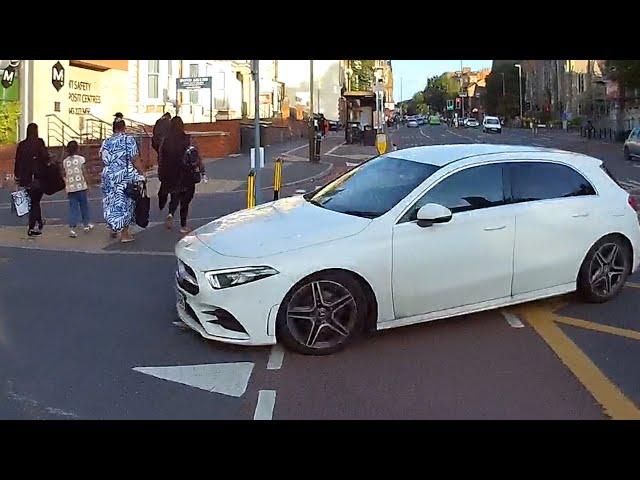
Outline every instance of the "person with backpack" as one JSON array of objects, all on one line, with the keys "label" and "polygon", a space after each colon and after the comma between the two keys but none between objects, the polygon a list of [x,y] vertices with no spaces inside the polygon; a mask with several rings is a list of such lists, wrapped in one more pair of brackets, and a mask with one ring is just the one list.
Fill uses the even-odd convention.
[{"label": "person with backpack", "polygon": [[201,159],[196,148],[192,146],[190,136],[185,133],[182,118],[177,116],[170,119],[170,129],[162,144],[160,151],[161,161],[158,172],[161,183],[160,190],[164,196],[164,202],[159,192],[161,211],[166,203],[166,199],[170,194],[169,209],[165,224],[170,231],[173,227],[173,218],[176,211],[180,206],[180,213],[181,233],[188,233],[187,221],[189,206],[195,194],[195,185],[200,182],[204,170]]}]

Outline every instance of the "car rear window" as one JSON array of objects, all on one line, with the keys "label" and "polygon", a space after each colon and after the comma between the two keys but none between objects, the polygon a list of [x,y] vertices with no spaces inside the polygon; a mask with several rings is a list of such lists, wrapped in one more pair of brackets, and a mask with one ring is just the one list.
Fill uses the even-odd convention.
[{"label": "car rear window", "polygon": [[486,123],[489,124],[497,124],[499,123],[497,119],[494,119],[490,118],[486,120]]}]

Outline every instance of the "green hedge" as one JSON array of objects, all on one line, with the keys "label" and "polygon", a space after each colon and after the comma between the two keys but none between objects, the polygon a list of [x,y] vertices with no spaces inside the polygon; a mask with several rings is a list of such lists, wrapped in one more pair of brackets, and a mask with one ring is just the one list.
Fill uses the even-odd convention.
[{"label": "green hedge", "polygon": [[0,145],[16,143],[18,138],[17,124],[20,114],[20,103],[13,101],[0,101]]}]

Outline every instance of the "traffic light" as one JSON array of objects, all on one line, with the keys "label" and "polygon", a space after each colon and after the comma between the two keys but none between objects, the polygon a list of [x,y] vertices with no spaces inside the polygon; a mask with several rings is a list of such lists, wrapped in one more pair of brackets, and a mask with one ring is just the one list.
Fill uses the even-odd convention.
[{"label": "traffic light", "polygon": [[459,97],[455,99],[456,105],[456,109],[460,109],[461,107],[461,100]]}]

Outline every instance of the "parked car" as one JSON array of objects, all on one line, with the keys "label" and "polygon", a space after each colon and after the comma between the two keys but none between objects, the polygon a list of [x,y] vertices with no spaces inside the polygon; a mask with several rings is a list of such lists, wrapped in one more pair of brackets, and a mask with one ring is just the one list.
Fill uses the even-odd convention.
[{"label": "parked car", "polygon": [[506,306],[576,291],[585,301],[599,303],[615,298],[640,262],[640,228],[636,201],[607,174],[601,160],[582,154],[532,146],[466,144],[425,146],[394,151],[365,162],[316,191],[229,214],[195,230],[177,243],[177,311],[180,319],[204,338],[242,345],[267,345],[281,342],[290,349],[306,354],[328,354],[344,348],[363,331],[392,328]]},{"label": "parked car", "polygon": [[479,121],[478,123],[477,119],[471,117],[466,119],[465,118],[464,126],[466,127],[475,128],[479,126]]},{"label": "parked car", "polygon": [[341,129],[342,127],[342,125],[340,121],[334,120],[328,120],[329,126],[330,131],[337,131]]},{"label": "parked car", "polygon": [[626,141],[625,142],[623,150],[625,159],[630,160],[633,158],[640,158],[640,127],[635,127],[630,133]]},{"label": "parked car", "polygon": [[494,132],[501,133],[502,129],[501,123],[498,117],[490,116],[485,116],[483,120],[483,132],[487,133],[490,132]]},{"label": "parked car", "polygon": [[407,123],[407,127],[412,128],[417,128],[419,127],[419,123],[417,119],[410,119]]}]

